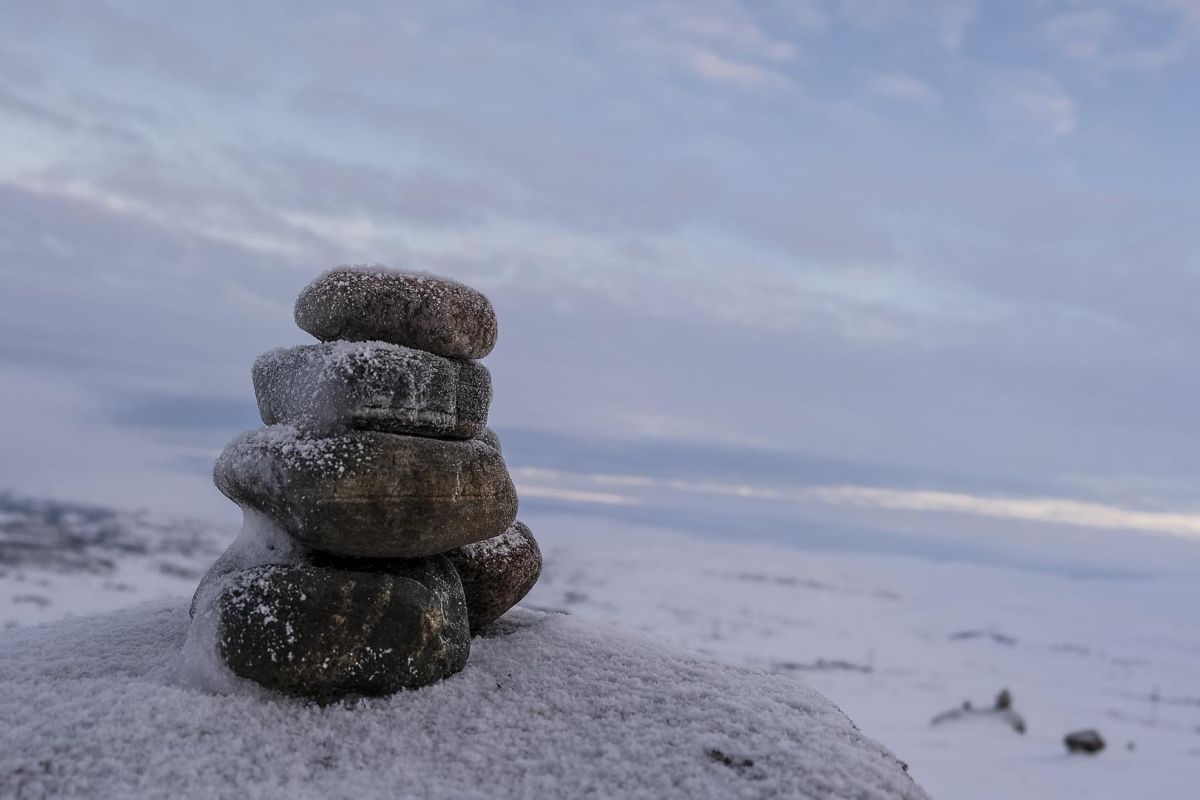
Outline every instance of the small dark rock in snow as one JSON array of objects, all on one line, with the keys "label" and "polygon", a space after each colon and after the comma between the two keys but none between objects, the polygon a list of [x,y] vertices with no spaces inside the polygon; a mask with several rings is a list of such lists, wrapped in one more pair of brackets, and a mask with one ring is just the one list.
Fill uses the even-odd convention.
[{"label": "small dark rock in snow", "polygon": [[952,640],[961,640],[986,639],[1001,645],[1012,646],[1017,644],[1016,638],[1005,634],[992,631],[974,630],[965,630],[951,634],[949,638]]},{"label": "small dark rock in snow", "polygon": [[480,359],[489,354],[496,341],[498,330],[496,315],[488,299],[480,292],[455,281],[427,274],[406,272],[376,266],[355,268],[340,268],[325,274],[302,290],[295,305],[295,320],[298,326],[320,340],[384,341],[454,358]]},{"label": "small dark rock in snow", "polygon": [[448,358],[405,347],[377,342],[331,342],[272,351],[259,357],[253,368],[253,382],[262,420],[267,424],[285,423],[318,433],[336,433],[351,429],[454,438],[470,438],[483,432],[492,393],[489,371],[477,362]]},{"label": "small dark rock in snow", "polygon": [[953,709],[937,715],[931,721],[931,726],[938,726],[946,723],[976,720],[992,719],[1007,725],[1020,734],[1024,734],[1026,730],[1026,723],[1022,716],[1014,710],[1012,696],[1008,689],[1002,689],[998,694],[991,708],[975,708],[969,700],[964,700],[960,708]]},{"label": "small dark rock in snow", "polygon": [[714,748],[706,750],[706,755],[712,760],[739,773],[742,773],[753,767],[755,763],[753,759],[737,756],[733,756]]},{"label": "small dark rock in snow", "polygon": [[542,555],[529,527],[517,520],[503,535],[451,551],[447,555],[458,571],[463,584],[472,634],[477,634],[514,606],[530,591],[540,575],[542,567]]},{"label": "small dark rock in snow", "polygon": [[266,516],[302,544],[337,555],[380,558],[410,558],[440,553],[502,534],[516,518],[517,494],[500,453],[480,440],[453,441],[366,431],[313,439],[290,426],[272,426],[239,436],[226,447],[214,466],[215,485],[231,500]]},{"label": "small dark rock in snow", "polygon": [[214,601],[217,648],[234,674],[283,693],[332,700],[346,695],[381,695],[431,684],[463,669],[469,653],[470,640],[462,588],[454,569],[443,556],[409,561],[402,573],[358,572],[303,566],[271,565],[250,568],[227,577]]},{"label": "small dark rock in snow", "polygon": [[1097,730],[1092,729],[1085,729],[1069,733],[1064,738],[1064,743],[1069,752],[1094,754],[1104,750],[1106,743]]}]

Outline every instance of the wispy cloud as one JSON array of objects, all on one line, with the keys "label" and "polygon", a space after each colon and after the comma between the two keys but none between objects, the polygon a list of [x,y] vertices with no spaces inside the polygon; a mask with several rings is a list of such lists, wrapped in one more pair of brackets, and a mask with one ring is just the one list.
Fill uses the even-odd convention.
[{"label": "wispy cloud", "polygon": [[1115,70],[1158,70],[1186,60],[1200,48],[1200,6],[1192,0],[1148,0],[1144,2],[1111,1],[1094,7],[1072,9],[1049,14],[1041,23],[1040,35],[1050,48],[1065,57],[1082,61],[1096,67]]},{"label": "wispy cloud", "polygon": [[[522,488],[530,487],[536,496],[583,502],[638,503],[637,492],[676,492],[760,501],[803,504],[816,502],[833,505],[994,518],[1048,525],[1063,525],[1105,531],[1116,530],[1158,534],[1200,540],[1200,513],[1187,512],[1134,510],[1113,505],[1060,498],[983,496],[957,492],[840,485],[784,487],[621,474],[581,474],[523,466],[513,471]],[[553,483],[582,484],[627,490],[629,494],[591,492],[584,490],[546,486]]]},{"label": "wispy cloud", "polygon": [[742,89],[756,89],[785,86],[790,81],[779,67],[794,59],[797,49],[795,42],[767,34],[747,7],[735,0],[708,0],[696,4],[660,0],[656,2],[629,6],[620,15],[618,29],[625,40],[639,51],[696,77]]},{"label": "wispy cloud", "polygon": [[931,36],[942,47],[950,51],[956,51],[961,47],[968,30],[974,21],[977,9],[975,0],[839,0],[840,17],[848,23],[857,27],[878,32],[893,30],[900,26],[916,29],[926,36]]},{"label": "wispy cloud", "polygon": [[1067,136],[1075,132],[1078,124],[1078,114],[1076,102],[1051,75],[1029,72],[1009,75],[1000,81],[993,94],[991,114],[1002,134],[1008,132],[1036,138],[1055,139]]},{"label": "wispy cloud", "polygon": [[1041,34],[1050,45],[1063,54],[1073,58],[1095,58],[1100,56],[1118,29],[1119,24],[1116,15],[1107,8],[1090,8],[1050,16],[1042,23]]},{"label": "wispy cloud", "polygon": [[941,99],[940,94],[928,83],[910,74],[893,72],[878,75],[869,82],[868,89],[873,95],[890,100],[913,104],[927,108],[937,106]]},{"label": "wispy cloud", "polygon": [[[1064,474],[1116,495],[1130,474],[1151,485],[1200,479],[1200,464],[1179,432],[1192,424],[1193,352],[1200,326],[1187,300],[1200,292],[1197,169],[1189,138],[1196,6],[1183,0],[1107,1],[1088,17],[1078,4],[1039,4],[1035,14],[964,2],[588,2],[502,9],[481,1],[236,6],[220,0],[180,13],[158,6],[94,1],[64,24],[65,5],[23,4],[4,11],[0,85],[0,355],[8,362],[40,360],[83,395],[132,386],[246,397],[246,367],[260,350],[299,341],[285,310],[312,272],[343,261],[383,261],[448,273],[482,286],[505,313],[496,362],[498,423],[573,433],[751,442],[908,466],[929,473],[979,471],[995,484],[1019,474],[1057,498]],[[1146,52],[1160,65],[1109,79],[1106,60]]]}]

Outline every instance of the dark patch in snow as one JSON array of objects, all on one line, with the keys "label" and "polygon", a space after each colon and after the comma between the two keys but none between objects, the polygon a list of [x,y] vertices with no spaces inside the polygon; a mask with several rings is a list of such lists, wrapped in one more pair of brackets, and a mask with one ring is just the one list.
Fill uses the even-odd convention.
[{"label": "dark patch in snow", "polygon": [[838,591],[837,587],[816,580],[791,576],[778,576],[761,573],[740,573],[730,576],[737,580],[756,583],[770,583],[775,585],[800,587],[823,591]]},{"label": "dark patch in snow", "polygon": [[949,639],[955,641],[961,641],[977,639],[986,639],[998,644],[1009,646],[1017,645],[1017,638],[1005,634],[996,632],[980,630],[965,630],[950,634]]},{"label": "dark patch in snow", "polygon": [[[146,512],[123,512],[92,505],[26,498],[0,491],[0,565],[37,568],[59,572],[82,572],[102,575],[112,572],[120,561],[131,556],[170,555],[196,562],[195,574],[220,553],[227,535],[209,524],[185,519],[161,519]],[[183,566],[171,561],[177,569]]]},{"label": "dark patch in snow", "polygon": [[[733,770],[740,775],[746,775],[755,765],[754,759],[729,755],[718,749],[713,748],[706,750],[706,754],[709,758],[718,763]],[[749,777],[761,779],[763,775],[749,775]]]},{"label": "dark patch in snow", "polygon": [[811,662],[776,661],[771,663],[770,667],[772,671],[780,672],[813,671],[844,672],[854,672],[869,674],[875,670],[872,666],[839,659],[827,659],[821,658]]}]

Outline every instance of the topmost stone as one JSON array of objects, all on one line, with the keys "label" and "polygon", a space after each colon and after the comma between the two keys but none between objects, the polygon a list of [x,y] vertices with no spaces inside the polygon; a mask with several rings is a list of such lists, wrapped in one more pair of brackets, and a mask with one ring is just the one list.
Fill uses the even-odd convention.
[{"label": "topmost stone", "polygon": [[299,327],[320,340],[381,341],[422,350],[451,358],[482,359],[494,348],[498,330],[496,316],[491,304],[483,294],[461,283],[429,274],[396,270],[380,266],[342,267],[322,275],[302,290],[296,302],[294,316]]}]

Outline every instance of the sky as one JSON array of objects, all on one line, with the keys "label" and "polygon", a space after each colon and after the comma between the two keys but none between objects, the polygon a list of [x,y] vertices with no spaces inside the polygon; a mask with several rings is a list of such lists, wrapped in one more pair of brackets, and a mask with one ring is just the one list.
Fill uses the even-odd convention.
[{"label": "sky", "polygon": [[1200,538],[1200,448],[1196,447],[1200,274],[1200,2],[1190,0],[1061,1],[851,0],[637,2],[81,3],[0,1],[0,484],[19,491],[210,515],[231,510],[209,483],[210,464],[225,440],[257,423],[248,369],[260,351],[310,341],[290,320],[295,293],[320,272],[341,263],[377,263],[450,275],[486,291],[501,317],[492,418],[527,496],[590,508],[648,505],[648,497],[732,497],[802,515],[843,507],[881,527],[948,526],[986,538],[1062,525],[1097,539]]}]

